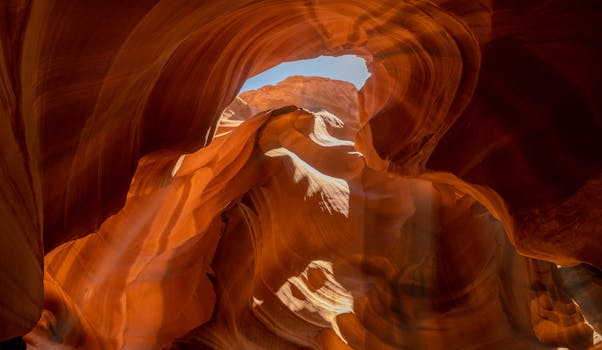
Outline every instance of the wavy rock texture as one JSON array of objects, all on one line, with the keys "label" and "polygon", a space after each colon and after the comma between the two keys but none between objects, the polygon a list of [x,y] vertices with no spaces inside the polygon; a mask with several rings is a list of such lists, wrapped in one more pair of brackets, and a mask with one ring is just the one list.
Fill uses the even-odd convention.
[{"label": "wavy rock texture", "polygon": [[[8,0],[0,5],[0,217],[0,340],[24,335],[30,349],[275,348],[372,349],[525,348],[600,348],[602,289],[602,178],[602,107],[600,103],[602,7],[598,1],[351,1],[223,1],[212,3],[158,0],[85,2]],[[324,55],[355,54],[367,60],[372,76],[358,93],[350,84],[322,79],[290,78],[279,85],[244,94],[224,111],[246,79],[281,62]]]}]

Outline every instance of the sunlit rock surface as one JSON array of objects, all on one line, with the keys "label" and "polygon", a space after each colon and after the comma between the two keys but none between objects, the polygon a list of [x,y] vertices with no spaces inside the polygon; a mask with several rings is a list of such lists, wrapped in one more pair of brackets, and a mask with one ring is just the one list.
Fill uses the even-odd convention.
[{"label": "sunlit rock surface", "polygon": [[[311,348],[334,349],[494,349],[601,348],[602,306],[602,138],[601,71],[602,5],[597,1],[455,1],[339,2],[223,1],[210,3],[183,1],[8,1],[0,4],[0,234],[0,340],[23,336],[29,348],[48,349],[262,349]],[[372,75],[358,93],[351,84],[320,78],[291,77],[278,85],[234,96],[247,78],[284,61],[353,53],[365,59]]]}]

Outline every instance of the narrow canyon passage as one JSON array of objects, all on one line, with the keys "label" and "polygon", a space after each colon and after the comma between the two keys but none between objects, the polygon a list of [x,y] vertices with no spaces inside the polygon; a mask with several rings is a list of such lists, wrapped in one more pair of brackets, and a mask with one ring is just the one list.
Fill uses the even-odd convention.
[{"label": "narrow canyon passage", "polygon": [[[323,1],[225,1],[214,3],[163,0],[83,2],[11,0],[1,5],[0,57],[0,349],[24,343],[32,349],[602,349],[602,107],[599,97],[602,85],[602,7],[598,1],[437,1],[353,2]],[[238,93],[246,80],[281,63],[323,56],[355,55],[365,61],[370,75],[363,86],[324,77],[292,76],[276,84]]]}]

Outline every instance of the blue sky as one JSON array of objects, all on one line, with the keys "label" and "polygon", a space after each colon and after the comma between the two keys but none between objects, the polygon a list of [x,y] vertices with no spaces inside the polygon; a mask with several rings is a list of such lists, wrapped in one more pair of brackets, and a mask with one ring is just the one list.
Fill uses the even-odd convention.
[{"label": "blue sky", "polygon": [[364,85],[365,81],[369,76],[364,60],[354,55],[344,55],[339,57],[321,56],[313,59],[290,62],[285,62],[274,67],[247,80],[243,86],[240,92],[256,89],[266,85],[274,85],[279,82],[290,76],[298,75],[327,77],[333,79],[344,80],[352,83],[359,89]]}]

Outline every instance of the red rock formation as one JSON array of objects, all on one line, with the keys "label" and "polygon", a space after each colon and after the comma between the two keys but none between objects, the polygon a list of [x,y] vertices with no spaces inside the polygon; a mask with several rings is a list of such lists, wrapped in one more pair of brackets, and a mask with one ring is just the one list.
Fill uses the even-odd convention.
[{"label": "red rock formation", "polygon": [[[0,282],[0,340],[24,335],[32,348],[198,348],[467,348],[590,348],[601,329],[601,168],[600,41],[602,9],[598,1],[472,1],[332,2],[231,1],[211,3],[175,1],[100,2],[9,0],[0,5],[0,96]],[[279,94],[256,92],[240,126],[217,120],[246,78],[287,60],[352,53],[367,59],[372,76],[358,94],[357,110],[347,84],[289,81]],[[318,94],[321,83],[342,86]]]}]

